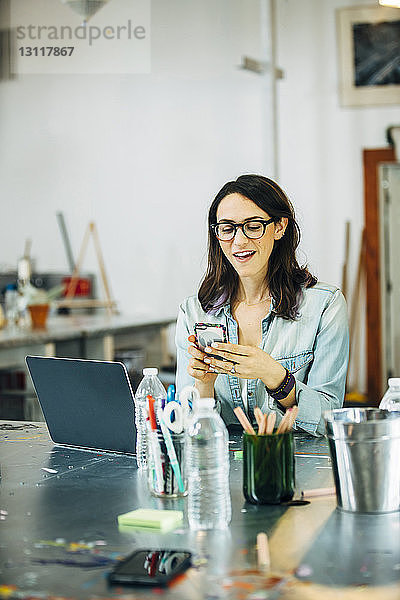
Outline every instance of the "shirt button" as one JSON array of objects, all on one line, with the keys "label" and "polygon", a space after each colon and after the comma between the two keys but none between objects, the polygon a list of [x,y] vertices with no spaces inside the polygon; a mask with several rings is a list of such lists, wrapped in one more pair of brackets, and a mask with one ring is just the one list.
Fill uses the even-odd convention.
[{"label": "shirt button", "polygon": [[248,392],[248,396],[250,397],[254,394],[252,392]]}]

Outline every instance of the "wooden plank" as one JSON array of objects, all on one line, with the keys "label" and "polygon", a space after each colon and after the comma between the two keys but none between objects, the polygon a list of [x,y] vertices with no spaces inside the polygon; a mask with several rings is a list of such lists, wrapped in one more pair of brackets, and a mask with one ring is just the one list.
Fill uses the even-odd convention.
[{"label": "wooden plank", "polygon": [[[107,308],[109,316],[116,313],[116,304],[111,298],[109,286],[105,270],[104,262],[101,250],[99,238],[96,226],[94,222],[90,222],[85,232],[77,263],[73,272],[67,289],[65,298],[58,303],[58,307],[77,308],[88,307],[97,308],[102,307]],[[106,296],[106,301],[101,301],[94,299],[79,299],[74,298],[75,293],[83,261],[90,235],[92,236],[103,285]]]},{"label": "wooden plank", "polygon": [[349,371],[353,376],[352,385],[349,391],[346,395],[346,400],[356,402],[364,402],[368,399],[361,393],[360,376],[360,338],[361,334],[360,327],[360,316],[362,304],[363,294],[365,294],[365,240],[366,236],[364,227],[361,235],[361,239],[359,253],[355,286],[351,298],[349,326],[350,340],[350,350]]},{"label": "wooden plank", "polygon": [[54,302],[54,304],[57,308],[64,307],[73,309],[76,308],[110,308],[115,309],[116,305],[115,301],[102,300],[98,299],[82,298],[70,298],[72,299],[65,298]]},{"label": "wooden plank", "polygon": [[366,241],[366,285],[367,301],[366,308],[367,330],[367,385],[368,403],[373,406],[378,406],[382,393],[382,363],[381,359],[382,349],[381,322],[380,273],[380,253],[379,218],[378,201],[379,197],[378,182],[378,164],[385,162],[395,162],[395,153],[392,147],[376,149],[367,149],[363,151],[364,183],[364,206]]},{"label": "wooden plank", "polygon": [[344,261],[342,269],[342,281],[341,290],[347,301],[348,297],[348,266],[350,251],[350,237],[351,225],[350,221],[346,221],[345,226],[345,246]]}]

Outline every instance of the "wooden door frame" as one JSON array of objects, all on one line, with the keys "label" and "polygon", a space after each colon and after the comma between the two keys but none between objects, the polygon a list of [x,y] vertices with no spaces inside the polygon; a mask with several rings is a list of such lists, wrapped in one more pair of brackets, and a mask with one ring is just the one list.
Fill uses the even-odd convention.
[{"label": "wooden door frame", "polygon": [[368,405],[378,406],[382,395],[382,335],[381,312],[380,262],[379,203],[378,172],[378,164],[396,162],[394,149],[391,147],[375,149],[364,149],[363,154],[364,182],[364,211],[366,238],[366,317],[367,330],[366,334],[367,344],[367,387]]}]

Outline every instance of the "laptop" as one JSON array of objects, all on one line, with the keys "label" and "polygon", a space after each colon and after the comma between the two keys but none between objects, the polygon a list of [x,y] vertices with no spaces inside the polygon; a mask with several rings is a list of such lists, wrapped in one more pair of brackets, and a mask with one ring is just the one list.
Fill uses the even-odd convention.
[{"label": "laptop", "polygon": [[134,396],[125,366],[118,362],[33,356],[26,356],[26,362],[52,441],[58,445],[90,450],[135,454],[136,432],[134,414]]}]

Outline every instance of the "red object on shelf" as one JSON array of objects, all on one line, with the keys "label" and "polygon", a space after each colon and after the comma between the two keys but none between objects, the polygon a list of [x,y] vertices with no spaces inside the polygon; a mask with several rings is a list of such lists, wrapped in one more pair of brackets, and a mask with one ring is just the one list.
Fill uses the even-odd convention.
[{"label": "red object on shelf", "polygon": [[151,395],[147,395],[146,397],[148,404],[149,417],[151,428],[153,431],[157,431],[157,425],[154,406],[155,400]]},{"label": "red object on shelf", "polygon": [[[78,278],[76,281],[76,286],[74,294],[75,297],[90,297],[91,293],[91,283],[90,279],[86,278]],[[63,296],[66,296],[66,294],[72,278],[70,277],[64,277],[62,282],[65,286]]]}]

